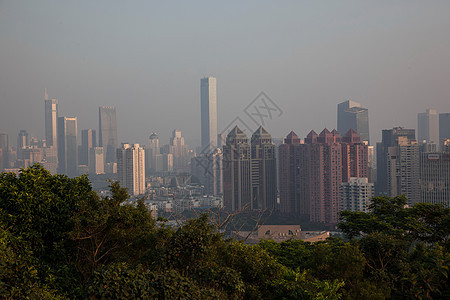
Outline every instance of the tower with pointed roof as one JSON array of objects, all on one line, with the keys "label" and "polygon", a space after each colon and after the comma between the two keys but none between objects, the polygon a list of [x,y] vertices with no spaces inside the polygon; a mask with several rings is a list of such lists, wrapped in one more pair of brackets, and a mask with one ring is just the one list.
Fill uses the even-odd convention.
[{"label": "tower with pointed roof", "polygon": [[277,182],[276,163],[275,146],[269,133],[261,126],[253,133],[251,140],[251,154],[252,158],[251,165],[252,198],[252,209],[275,209],[277,204],[276,202],[277,192]]},{"label": "tower with pointed roof", "polygon": [[248,209],[252,209],[251,176],[251,148],[246,135],[238,126],[235,126],[226,137],[226,144],[223,148],[223,179],[224,183],[223,187],[224,193],[224,205],[226,210],[233,211]]}]

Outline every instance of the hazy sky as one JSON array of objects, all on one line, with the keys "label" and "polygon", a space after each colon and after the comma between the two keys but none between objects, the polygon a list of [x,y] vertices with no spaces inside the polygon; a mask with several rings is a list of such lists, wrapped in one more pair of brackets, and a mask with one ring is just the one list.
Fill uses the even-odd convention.
[{"label": "hazy sky", "polygon": [[44,87],[48,88],[49,97],[59,99],[59,116],[78,116],[78,129],[98,128],[98,105],[113,105],[117,107],[119,142],[146,143],[152,130],[160,134],[160,144],[166,144],[173,128],[179,128],[190,146],[200,143],[200,77],[216,76],[218,88],[219,128],[223,128],[237,116],[254,128],[243,110],[263,90],[284,112],[265,123],[267,130],[275,137],[283,137],[293,129],[302,139],[312,129],[320,131],[325,127],[336,128],[336,103],[349,99],[359,102],[369,109],[371,139],[373,143],[380,139],[382,129],[397,126],[416,128],[417,113],[433,107],[440,112],[450,112],[450,1],[181,1],[8,1],[0,0],[0,131],[10,134],[10,145],[14,146],[20,128],[41,139],[44,134]]}]

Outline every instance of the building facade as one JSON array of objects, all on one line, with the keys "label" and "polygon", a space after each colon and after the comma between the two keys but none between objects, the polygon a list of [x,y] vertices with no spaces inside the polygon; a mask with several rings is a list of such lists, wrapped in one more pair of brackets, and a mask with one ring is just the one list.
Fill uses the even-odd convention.
[{"label": "building facade", "polygon": [[341,211],[345,210],[357,212],[362,212],[369,213],[369,207],[371,203],[371,199],[374,195],[374,183],[369,183],[367,178],[360,178],[350,177],[348,182],[343,182],[340,187],[340,209]]},{"label": "building facade", "polygon": [[70,177],[74,177],[78,175],[78,156],[77,133],[77,117],[59,117],[58,120],[58,139],[57,137],[58,145],[57,149],[58,155],[58,173],[66,175]]},{"label": "building facade", "polygon": [[430,142],[434,143],[439,144],[439,134],[438,115],[437,111],[432,109],[427,109],[426,112],[418,114],[417,133],[417,139],[420,144]]},{"label": "building facade", "polygon": [[202,148],[204,153],[214,150],[218,146],[217,135],[217,97],[216,82],[216,78],[213,77],[201,78],[201,142]]},{"label": "building facade", "polygon": [[450,207],[450,152],[429,152],[420,154],[420,192],[421,202],[436,204],[441,204],[446,207]]},{"label": "building facade", "polygon": [[116,108],[113,106],[100,106],[99,109],[99,146],[103,147],[105,155],[105,163],[116,163],[116,150],[118,145],[117,138],[117,131]]},{"label": "building facade", "polygon": [[442,145],[444,140],[450,139],[450,113],[440,113],[439,116],[439,145]]},{"label": "building facade", "polygon": [[49,147],[53,146],[57,148],[57,139],[58,107],[58,99],[49,99],[47,94],[45,91],[45,132],[46,146]]},{"label": "building facade", "polygon": [[414,205],[420,201],[420,189],[419,148],[419,144],[414,140],[409,140],[406,136],[398,137],[398,144],[388,148],[387,159],[387,196],[392,197],[404,194],[407,197],[409,205]]},{"label": "building facade", "polygon": [[354,129],[360,136],[363,141],[367,141],[370,146],[369,127],[369,122],[368,109],[361,107],[360,103],[353,101],[348,100],[338,104],[337,118],[338,122],[338,132],[342,135],[346,134],[349,129]]},{"label": "building facade", "polygon": [[130,194],[135,196],[140,195],[145,193],[145,150],[137,144],[132,145],[124,143],[121,148],[117,149],[117,171],[121,185],[127,188],[129,193]]},{"label": "building facade", "polygon": [[251,169],[251,148],[246,134],[236,125],[227,136],[226,143],[223,148],[223,177],[224,183],[223,187],[224,191],[224,206],[227,211],[237,211],[252,208],[251,177],[250,167]]},{"label": "building facade", "polygon": [[392,129],[388,129],[382,130],[382,142],[377,144],[376,152],[377,160],[377,178],[375,186],[376,195],[385,196],[389,195],[388,180],[389,175],[388,172],[388,165],[389,161],[388,148],[390,147],[397,146],[399,137],[405,137],[409,140],[415,140],[415,129],[408,129],[401,127],[395,127]]},{"label": "building facade", "polygon": [[261,126],[253,133],[251,140],[251,185],[253,201],[252,202],[252,208],[255,209],[263,210],[267,209],[272,210],[277,208],[277,170],[275,146],[269,133]]},{"label": "building facade", "polygon": [[79,164],[82,165],[90,166],[90,152],[92,148],[97,147],[96,138],[96,131],[92,129],[86,129],[81,131],[82,142],[81,144],[79,156]]}]

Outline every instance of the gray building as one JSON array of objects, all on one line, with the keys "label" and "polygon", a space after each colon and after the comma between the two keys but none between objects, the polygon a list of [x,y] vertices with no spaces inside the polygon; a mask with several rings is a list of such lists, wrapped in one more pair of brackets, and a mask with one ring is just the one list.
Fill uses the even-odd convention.
[{"label": "gray building", "polygon": [[216,78],[213,77],[201,78],[201,138],[202,152],[206,153],[211,151],[215,149],[218,145],[217,136],[217,99],[216,82]]},{"label": "gray building", "polygon": [[117,132],[116,109],[114,106],[100,106],[99,109],[99,146],[104,148],[105,163],[112,163],[116,162],[116,150],[118,145]]},{"label": "gray building", "polygon": [[432,109],[428,109],[423,113],[418,113],[417,134],[417,139],[419,143],[434,143],[439,144],[439,135],[438,116],[437,111]]},{"label": "gray building", "polygon": [[435,152],[433,153],[430,152],[426,153],[421,153],[420,158],[420,190],[421,202],[436,204],[441,204],[447,207],[450,207],[450,152]]},{"label": "gray building", "polygon": [[96,139],[96,131],[92,129],[86,129],[81,132],[82,137],[82,141],[80,149],[79,158],[79,164],[82,165],[90,166],[90,150],[95,147],[97,146]]},{"label": "gray building", "polygon": [[377,167],[376,186],[375,184],[376,191],[376,195],[388,195],[388,185],[387,181],[388,175],[388,148],[390,147],[397,146],[399,137],[405,137],[409,140],[415,140],[415,129],[408,129],[401,127],[395,127],[392,129],[386,129],[382,131],[382,142],[377,144],[376,152],[377,160]]},{"label": "gray building", "polygon": [[77,117],[58,117],[58,145],[57,149],[58,155],[58,173],[66,175],[70,177],[74,177],[78,175],[78,158],[77,133]]},{"label": "gray building", "polygon": [[252,204],[252,209],[275,209],[277,205],[277,176],[276,153],[275,145],[272,141],[271,135],[261,126],[253,133],[251,140],[251,155],[252,159],[251,164],[251,173],[252,195],[253,199]]},{"label": "gray building", "polygon": [[440,113],[439,116],[439,145],[442,145],[443,140],[445,140],[450,139],[450,113]]},{"label": "gray building", "polygon": [[0,133],[0,171],[4,169],[9,168],[9,164],[8,153],[9,149],[8,138],[8,134],[6,133]]},{"label": "gray building", "polygon": [[237,211],[252,208],[251,179],[251,148],[246,134],[236,125],[227,136],[226,143],[223,147],[223,157],[224,205],[226,210],[231,211]]},{"label": "gray building", "polygon": [[361,137],[362,141],[367,141],[370,145],[369,130],[369,122],[368,109],[361,107],[360,103],[353,101],[348,100],[338,104],[337,117],[337,123],[338,131],[342,136],[346,134],[349,129],[355,130]]},{"label": "gray building", "polygon": [[197,178],[200,183],[204,186],[204,195],[223,195],[223,152],[218,148],[213,152],[200,154],[199,156],[191,158],[191,174]]}]

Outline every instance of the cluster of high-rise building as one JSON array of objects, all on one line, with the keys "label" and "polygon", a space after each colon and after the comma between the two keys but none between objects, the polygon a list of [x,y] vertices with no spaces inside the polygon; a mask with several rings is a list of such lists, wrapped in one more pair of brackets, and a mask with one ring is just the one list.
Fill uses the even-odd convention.
[{"label": "cluster of high-rise building", "polygon": [[337,105],[337,130],[324,129],[318,134],[312,130],[303,140],[292,131],[276,145],[268,131],[261,126],[249,136],[238,125],[227,132],[218,133],[217,96],[217,82],[215,77],[207,77],[200,80],[201,134],[201,146],[198,153],[190,150],[179,129],[174,129],[168,143],[161,146],[156,132],[151,133],[146,146],[128,143],[118,146],[116,108],[112,106],[99,106],[98,129],[81,129],[81,145],[78,144],[78,125],[76,116],[58,116],[58,100],[49,98],[45,90],[45,139],[41,140],[32,137],[24,130],[20,130],[17,139],[17,148],[9,147],[8,134],[0,133],[0,170],[11,170],[39,163],[52,172],[74,176],[86,173],[95,175],[108,174],[117,179],[134,195],[145,194],[158,176],[165,175],[188,174],[202,186],[201,193],[219,199],[223,196],[223,206],[230,211],[255,210],[273,210],[305,221],[336,225],[340,210],[368,211],[371,198],[375,195],[395,196],[404,194],[408,199],[410,205],[420,202],[439,203],[450,206],[450,113],[439,113],[431,108],[418,114],[417,139],[415,129],[396,127],[382,131],[382,140],[374,146],[370,144],[368,110],[355,101],[345,101]]}]

